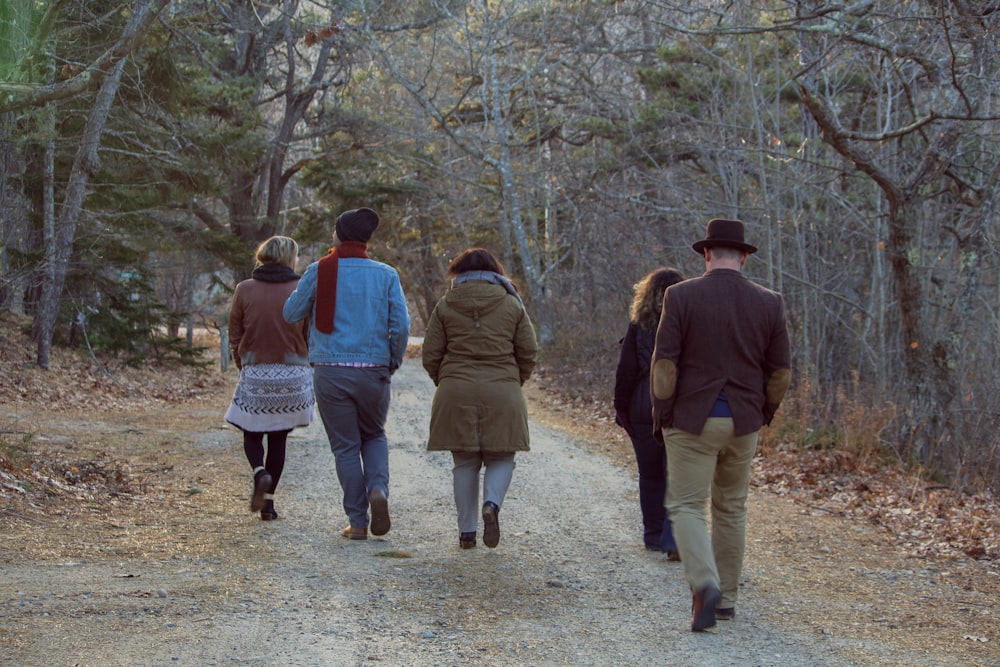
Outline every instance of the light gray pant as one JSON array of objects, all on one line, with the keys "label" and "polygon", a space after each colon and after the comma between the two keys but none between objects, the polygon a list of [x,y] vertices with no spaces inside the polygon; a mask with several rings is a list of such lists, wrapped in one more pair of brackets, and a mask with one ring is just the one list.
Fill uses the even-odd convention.
[{"label": "light gray pant", "polygon": [[459,532],[477,532],[481,507],[479,500],[479,473],[481,468],[485,467],[483,478],[483,502],[491,502],[501,507],[510,484],[515,466],[514,453],[463,452],[453,452],[454,467],[453,472],[454,495],[458,516]]}]

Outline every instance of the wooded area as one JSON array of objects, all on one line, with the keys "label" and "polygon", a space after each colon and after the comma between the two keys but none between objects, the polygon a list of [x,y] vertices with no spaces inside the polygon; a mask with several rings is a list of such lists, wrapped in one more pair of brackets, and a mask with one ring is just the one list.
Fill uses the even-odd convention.
[{"label": "wooded area", "polygon": [[445,266],[458,250],[477,244],[495,250],[522,287],[543,343],[545,369],[564,373],[570,394],[609,393],[633,283],[655,266],[674,265],[691,277],[704,269],[691,247],[710,217],[740,217],[759,252],[748,262],[747,275],[784,293],[793,336],[794,388],[785,410],[798,429],[789,439],[802,446],[874,447],[903,463],[920,465],[962,488],[1000,488],[1000,352],[1000,274],[995,189],[1000,170],[998,43],[1000,0],[680,2],[629,0],[422,0],[407,3],[357,0],[5,0],[0,3],[0,308],[32,317],[39,366],[47,367],[50,345],[90,346],[131,362],[177,353],[181,325],[223,323],[231,288],[250,272],[253,247],[276,232],[293,236],[304,246],[304,261],[326,254],[333,217],[346,208],[371,205],[385,220],[372,243],[373,255],[398,267],[419,326],[445,288]]}]

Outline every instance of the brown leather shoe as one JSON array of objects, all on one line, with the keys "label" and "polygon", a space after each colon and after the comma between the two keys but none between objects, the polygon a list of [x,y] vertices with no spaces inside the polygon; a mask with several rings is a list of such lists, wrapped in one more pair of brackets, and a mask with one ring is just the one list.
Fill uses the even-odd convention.
[{"label": "brown leather shoe", "polygon": [[708,586],[693,593],[692,599],[693,617],[691,628],[692,632],[701,632],[716,625],[716,606],[721,599],[721,591],[717,588],[713,586]]},{"label": "brown leather shoe", "polygon": [[356,528],[348,525],[342,532],[343,537],[353,540],[367,540],[368,528]]},{"label": "brown leather shoe", "polygon": [[371,513],[371,521],[369,527],[373,535],[378,536],[384,535],[389,532],[391,525],[386,494],[380,490],[373,490],[369,496],[369,501]]},{"label": "brown leather shoe", "polygon": [[728,608],[716,608],[715,612],[715,616],[717,620],[733,620],[735,616],[735,607],[730,607]]}]

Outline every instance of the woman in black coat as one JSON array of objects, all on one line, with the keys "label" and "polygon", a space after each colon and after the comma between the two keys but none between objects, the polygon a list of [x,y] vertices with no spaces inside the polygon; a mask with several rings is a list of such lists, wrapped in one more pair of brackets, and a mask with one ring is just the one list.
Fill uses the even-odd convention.
[{"label": "woman in black coat", "polygon": [[644,529],[644,543],[648,550],[665,552],[669,560],[680,560],[664,503],[667,484],[667,461],[664,447],[654,438],[650,392],[650,363],[665,290],[670,286],[685,279],[675,268],[660,268],[649,273],[635,285],[633,299],[630,309],[628,330],[621,342],[620,355],[616,372],[614,403],[617,424],[626,431],[634,448],[638,469],[640,504]]}]

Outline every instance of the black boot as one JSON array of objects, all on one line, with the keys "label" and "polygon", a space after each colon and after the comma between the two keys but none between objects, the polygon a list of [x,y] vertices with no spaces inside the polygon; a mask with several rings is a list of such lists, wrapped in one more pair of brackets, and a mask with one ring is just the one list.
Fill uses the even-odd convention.
[{"label": "black boot", "polygon": [[272,481],[272,476],[262,467],[258,467],[254,473],[254,482],[250,505],[251,512],[261,511],[264,507],[265,495],[269,493]]},{"label": "black boot", "polygon": [[[260,511],[261,520],[265,521],[278,519],[279,516],[275,509],[274,504],[273,497],[266,497],[264,501],[263,507]],[[272,494],[267,494],[265,495],[269,496]]]},{"label": "black boot", "polygon": [[482,513],[484,524],[483,543],[490,548],[494,548],[498,545],[500,537],[500,532],[498,519],[499,507],[494,503],[487,501],[483,506]]}]

